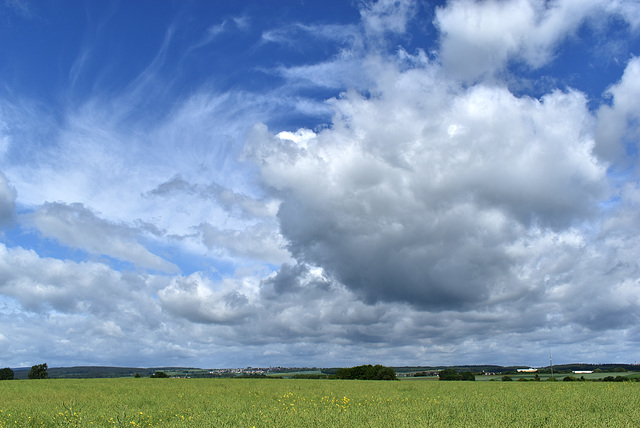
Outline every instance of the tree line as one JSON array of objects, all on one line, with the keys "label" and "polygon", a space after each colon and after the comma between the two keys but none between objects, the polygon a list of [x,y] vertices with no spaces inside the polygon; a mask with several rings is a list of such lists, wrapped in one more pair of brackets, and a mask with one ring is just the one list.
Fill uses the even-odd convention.
[{"label": "tree line", "polygon": [[393,368],[380,365],[374,365],[376,366],[370,365],[364,365],[347,368],[339,368],[331,378],[338,379],[347,379],[370,380],[397,380],[396,374]]},{"label": "tree line", "polygon": [[458,372],[454,369],[444,369],[439,372],[439,380],[450,381],[475,381],[475,376],[472,372],[468,371]]},{"label": "tree line", "polygon": [[[47,371],[48,367],[46,363],[41,364],[32,366],[30,371],[28,374],[28,379],[45,379],[50,378]],[[7,368],[0,369],[0,380],[12,380],[15,378],[15,374],[12,369],[7,367]]]}]

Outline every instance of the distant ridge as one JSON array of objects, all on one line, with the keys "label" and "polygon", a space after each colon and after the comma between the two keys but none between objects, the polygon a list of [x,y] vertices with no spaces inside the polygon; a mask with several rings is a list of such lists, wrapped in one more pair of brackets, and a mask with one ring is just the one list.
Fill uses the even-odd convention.
[{"label": "distant ridge", "polygon": [[[145,368],[137,367],[93,366],[75,366],[73,367],[52,367],[47,370],[50,378],[84,379],[95,378],[110,378],[133,377],[138,374],[142,377],[147,377],[159,371],[166,372],[169,376],[184,377],[221,377],[217,375],[212,375],[212,371],[216,371],[220,369],[205,369],[189,367],[149,367]],[[515,372],[520,368],[528,368],[528,365],[507,366],[493,365],[453,365],[451,366],[399,366],[393,367],[398,374],[422,371],[436,371],[451,368],[461,371],[501,373]],[[610,363],[599,364],[574,363],[570,364],[554,365],[554,370],[559,372],[574,371],[600,370],[604,372],[611,372],[615,369],[622,368],[628,371],[640,371],[640,365],[636,364]],[[339,367],[310,369],[305,367],[295,368],[278,367],[270,370],[271,374],[310,370],[327,374],[334,374]],[[15,379],[27,379],[31,367],[13,368]],[[543,371],[550,368],[547,366],[537,368]],[[230,377],[236,375],[229,373]]]},{"label": "distant ridge", "polygon": [[[142,377],[148,377],[157,371],[187,373],[191,371],[201,371],[203,369],[178,367],[161,367],[147,368],[125,367],[99,366],[75,366],[73,367],[50,367],[47,371],[50,378],[68,378],[72,379],[103,378],[134,377],[137,373]],[[27,368],[18,368],[14,369],[14,377],[20,379],[26,379],[31,367]]]}]

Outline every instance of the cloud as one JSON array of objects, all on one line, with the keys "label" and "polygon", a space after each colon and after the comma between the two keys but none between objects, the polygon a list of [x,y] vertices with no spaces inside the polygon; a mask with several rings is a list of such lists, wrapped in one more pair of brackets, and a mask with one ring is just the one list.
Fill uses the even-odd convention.
[{"label": "cloud", "polygon": [[215,285],[197,273],[185,278],[175,278],[169,285],[158,292],[158,297],[163,308],[175,315],[196,323],[235,324],[241,323],[247,317],[254,312],[248,296],[253,297],[255,287],[247,286],[245,281],[244,286],[240,285],[236,281],[228,280]]},{"label": "cloud", "polygon": [[[320,325],[320,337],[335,325],[343,326],[330,343],[343,350],[357,343],[363,347],[357,355],[386,355],[375,344],[401,350],[403,358],[427,354],[439,361],[491,358],[497,353],[515,361],[532,351],[523,343],[541,343],[575,356],[612,355],[586,344],[593,335],[608,334],[629,350],[639,339],[629,326],[637,326],[638,284],[634,279],[638,268],[636,258],[638,186],[626,185],[620,206],[613,205],[602,223],[602,203],[617,193],[606,172],[611,160],[599,156],[597,128],[601,119],[589,110],[587,96],[576,90],[551,90],[539,99],[511,94],[503,85],[488,81],[465,87],[446,77],[447,68],[405,54],[394,58],[381,56],[371,60],[362,81],[373,81],[364,95],[352,90],[329,102],[335,111],[331,125],[316,132],[306,129],[274,134],[264,125],[256,125],[247,139],[244,156],[257,165],[274,198],[283,200],[278,216],[289,250],[299,264],[283,265],[274,277],[263,282],[263,298],[312,303],[317,309],[289,307],[278,314],[297,319],[297,329],[278,328],[279,332],[321,341],[303,326]],[[536,53],[533,45],[524,57],[534,65],[551,59],[546,49],[570,33],[565,33]],[[631,67],[619,83],[611,87],[633,98]],[[621,102],[616,114],[624,118],[633,114],[632,102]],[[506,351],[497,337],[508,338],[512,351]],[[310,266],[322,275],[310,280]],[[337,358],[329,344],[324,351]],[[586,295],[599,296],[594,299],[575,298]],[[569,333],[575,340],[560,339]],[[317,78],[320,86],[328,77]]]},{"label": "cloud", "polygon": [[144,246],[137,242],[138,231],[129,226],[114,224],[101,219],[94,213],[79,203],[69,205],[58,203],[47,203],[33,213],[22,215],[23,219],[36,227],[43,236],[56,239],[62,244],[82,249],[94,254],[105,255],[145,268],[167,272],[174,272],[178,270],[177,266],[148,251]]},{"label": "cloud", "polygon": [[290,260],[290,256],[285,248],[285,243],[279,232],[276,224],[261,223],[248,227],[243,230],[232,230],[228,229],[222,230],[207,223],[201,225],[198,229],[202,235],[203,241],[207,247],[212,249],[216,252],[222,252],[222,256],[226,253],[234,258],[250,258],[260,262],[279,265]]},{"label": "cloud", "polygon": [[311,64],[288,67],[281,67],[276,71],[292,85],[300,87],[322,87],[336,90],[342,90],[348,88],[355,90],[365,90],[373,84],[371,80],[367,78],[369,65],[366,61],[357,54],[346,51],[333,60],[317,64]]},{"label": "cloud", "polygon": [[294,48],[300,48],[304,45],[304,41],[308,38],[317,40],[334,42],[341,46],[351,47],[362,45],[361,34],[356,26],[347,24],[345,25],[329,24],[321,25],[313,25],[298,23],[294,23],[289,25],[268,30],[262,33],[261,38],[262,42],[267,43],[275,43],[288,46]]},{"label": "cloud", "polygon": [[245,31],[249,28],[250,19],[246,16],[232,17],[234,18],[224,19],[220,24],[213,24],[208,27],[205,33],[199,41],[191,46],[186,50],[185,55],[188,54],[197,49],[203,48],[217,40],[222,35],[232,30],[232,27]]},{"label": "cloud", "polygon": [[[297,23],[265,31],[262,35],[262,41],[266,43],[276,43],[287,47],[295,51],[303,50],[310,43],[326,43],[334,46],[338,51],[333,59],[327,61],[278,66],[275,70],[269,70],[270,74],[274,72],[286,79],[288,88],[323,87],[333,89],[356,88],[364,89],[368,83],[361,80],[365,74],[361,67],[367,65],[362,63],[365,41],[359,28],[354,25],[308,25]],[[322,112],[327,114],[326,109]]]},{"label": "cloud", "polygon": [[[4,157],[6,154],[11,144],[11,138],[8,133],[9,127],[6,122],[0,120],[0,156]],[[4,116],[4,112],[0,109],[0,113]]]},{"label": "cloud", "polygon": [[[3,358],[10,359],[20,366],[31,365],[43,359],[54,365],[62,365],[70,361],[86,364],[104,363],[125,365],[126,360],[132,355],[141,355],[140,364],[145,360],[167,352],[164,348],[170,335],[163,328],[163,322],[167,321],[153,296],[156,291],[166,285],[166,279],[159,277],[118,272],[101,263],[89,262],[79,263],[39,257],[34,251],[0,245],[0,328],[10,338],[0,352]],[[123,347],[128,350],[122,354]]]},{"label": "cloud", "polygon": [[148,197],[161,197],[168,198],[185,195],[194,195],[203,199],[214,201],[227,211],[232,212],[239,217],[244,217],[252,219],[257,218],[272,218],[276,213],[278,204],[274,201],[264,201],[255,199],[247,195],[237,193],[230,189],[225,188],[214,182],[206,185],[190,183],[183,179],[180,175],[176,176],[147,193]]},{"label": "cloud", "polygon": [[[100,263],[78,263],[47,258],[41,258],[33,251],[18,248],[12,249],[2,245],[0,249],[1,258],[0,269],[2,295],[13,298],[28,311],[42,314],[52,310],[61,313],[87,313],[96,316],[117,316],[118,310],[123,301],[128,299],[139,300],[147,285],[143,277],[119,273]],[[119,314],[124,317],[137,316],[130,312]],[[141,312],[140,317],[145,317]]]},{"label": "cloud", "polygon": [[609,2],[603,1],[601,2],[606,13],[607,14],[622,20],[627,23],[632,31],[637,32],[640,27],[640,6],[635,0],[616,0],[618,1]]},{"label": "cloud", "polygon": [[577,92],[553,92],[539,100],[514,96],[502,87],[477,85],[463,92],[454,86],[443,86],[429,69],[404,72],[382,69],[378,74],[385,77],[378,82],[380,96],[368,98],[350,92],[332,102],[336,112],[332,125],[303,142],[273,137],[265,127],[256,127],[249,139],[246,153],[260,167],[263,179],[283,201],[278,214],[282,233],[289,242],[289,250],[296,259],[320,267],[368,301],[401,301],[433,309],[466,308],[492,299],[508,284],[515,289],[525,285],[512,275],[516,264],[506,248],[533,227],[561,229],[592,218],[605,191],[605,166],[593,155],[592,120],[583,95]]},{"label": "cloud", "polygon": [[601,0],[589,0],[583,1],[565,0],[553,2],[547,2],[536,0],[517,0],[501,1],[491,0],[482,2],[471,0],[453,0],[445,6],[436,8],[435,24],[441,33],[439,57],[448,71],[464,79],[473,80],[484,75],[496,73],[504,69],[509,61],[520,61],[534,68],[542,67],[554,59],[557,47],[561,42],[574,35],[584,23],[594,23],[612,16],[620,18],[633,29],[637,28],[640,17],[640,9],[631,2],[612,2]]},{"label": "cloud", "polygon": [[4,9],[14,13],[16,15],[23,18],[32,18],[33,14],[32,8],[26,0],[4,0],[2,7]]},{"label": "cloud", "polygon": [[11,224],[14,222],[16,213],[16,206],[15,202],[16,196],[16,192],[9,182],[4,174],[0,171],[0,226],[6,226]]},{"label": "cloud", "polygon": [[[368,304],[319,268],[307,265],[286,265],[263,280],[264,272],[248,271],[215,282],[200,274],[173,277],[119,273],[100,263],[77,263],[37,257],[36,252],[0,247],[0,292],[0,326],[12,336],[5,351],[13,360],[33,358],[34,354],[51,361],[87,361],[93,364],[141,364],[150,361],[166,364],[172,361],[194,361],[211,367],[237,367],[240,349],[249,361],[264,364],[299,364],[302,360],[326,366],[375,361],[399,364],[467,363],[469,358],[493,360],[498,353],[504,362],[521,363],[525,353],[534,361],[542,360],[550,343],[558,354],[608,356],[606,349],[596,352],[590,344],[595,333],[604,332],[623,351],[634,344],[632,338],[621,339],[638,309],[637,284],[627,279],[637,267],[635,259],[618,260],[619,250],[606,254],[590,249],[588,241],[578,230],[555,233],[546,230],[533,230],[508,248],[518,263],[515,272],[524,284],[519,291],[506,286],[503,295],[461,312],[457,310],[426,311],[411,304],[386,301]],[[502,339],[512,343],[508,356],[501,344]],[[636,240],[627,237],[626,243],[637,248]],[[38,326],[37,332],[19,326]],[[543,351],[530,350],[541,343]],[[594,299],[580,299],[575,296],[588,295]],[[126,347],[126,356],[116,350]],[[569,335],[575,340],[561,341]],[[593,272],[606,272],[594,277]]]},{"label": "cloud", "polygon": [[598,110],[597,135],[598,144],[597,149],[599,155],[616,163],[626,163],[623,158],[639,149],[637,142],[640,135],[638,124],[640,120],[640,70],[640,58],[633,57],[629,60],[621,80],[608,88],[607,93],[611,100],[611,105],[604,105]]},{"label": "cloud", "polygon": [[[29,142],[25,150],[12,146],[3,161],[4,174],[19,191],[16,203],[24,211],[34,211],[30,224],[38,220],[44,235],[95,254],[103,254],[147,268],[173,271],[176,267],[144,248],[150,244],[171,247],[190,253],[207,251],[200,238],[194,237],[195,229],[203,224],[224,225],[224,229],[237,233],[260,222],[270,222],[275,229],[277,202],[263,198],[253,182],[251,166],[237,161],[245,128],[282,107],[286,101],[265,95],[236,92],[222,94],[200,91],[173,103],[161,117],[140,117],[133,113],[138,102],[130,92],[105,100],[97,96],[80,105],[61,110],[63,121],[54,120],[53,115],[34,104],[23,103],[25,107],[6,105],[12,140]],[[105,240],[98,232],[107,232],[112,225],[118,232]],[[137,228],[144,224],[146,230],[155,230],[152,237]],[[40,117],[40,126],[33,122],[33,117]],[[75,226],[87,234],[74,233]]]},{"label": "cloud", "polygon": [[361,18],[367,35],[371,37],[380,38],[391,33],[405,33],[408,21],[412,18],[416,10],[416,2],[413,0],[379,0],[374,2],[372,1],[364,2],[360,10]]},{"label": "cloud", "polygon": [[[170,206],[177,205],[191,208],[173,212],[172,221],[184,222],[186,226],[198,216],[203,221],[198,225],[193,224],[183,230],[184,235],[176,235],[200,244],[218,259],[234,263],[271,263],[275,265],[291,260],[279,231],[276,217],[278,202],[272,199],[257,199],[220,186],[216,183],[200,184],[188,182],[178,175],[160,185],[146,194],[147,198],[157,201],[157,205],[166,204]],[[212,214],[214,205],[221,213],[217,216],[222,219],[216,222]],[[194,215],[195,207],[200,207],[204,210],[200,216]]]}]

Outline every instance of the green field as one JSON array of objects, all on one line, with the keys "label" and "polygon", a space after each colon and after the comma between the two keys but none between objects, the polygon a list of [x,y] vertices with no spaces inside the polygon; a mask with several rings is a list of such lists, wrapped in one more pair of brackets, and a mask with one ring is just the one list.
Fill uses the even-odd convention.
[{"label": "green field", "polygon": [[262,379],[143,379],[123,378],[74,380],[61,379],[0,381],[0,427],[111,426],[292,427],[401,427],[434,426],[543,427],[547,426],[578,427],[640,427],[640,382],[607,383],[578,382],[410,382]]}]

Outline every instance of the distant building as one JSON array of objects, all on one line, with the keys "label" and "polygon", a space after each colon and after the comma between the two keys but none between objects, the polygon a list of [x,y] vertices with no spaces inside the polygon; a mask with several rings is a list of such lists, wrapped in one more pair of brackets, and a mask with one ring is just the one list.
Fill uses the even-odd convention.
[{"label": "distant building", "polygon": [[574,374],[590,374],[595,372],[590,370],[586,370],[584,371],[573,371]]},{"label": "distant building", "polygon": [[526,373],[532,373],[537,372],[537,369],[535,368],[530,368],[526,369],[517,369],[517,372]]}]

